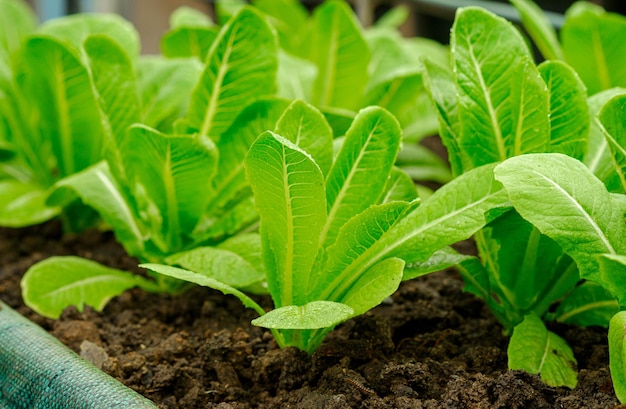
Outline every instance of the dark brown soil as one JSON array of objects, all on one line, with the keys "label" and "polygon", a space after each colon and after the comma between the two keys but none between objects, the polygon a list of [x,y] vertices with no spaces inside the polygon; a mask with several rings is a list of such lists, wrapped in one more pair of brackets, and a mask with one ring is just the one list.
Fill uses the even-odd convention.
[{"label": "dark brown soil", "polygon": [[[311,357],[294,349],[279,350],[269,332],[249,324],[255,313],[242,307],[238,300],[204,288],[196,288],[179,297],[149,294],[133,290],[113,300],[101,314],[90,310],[79,313],[73,308],[68,309],[59,321],[44,319],[24,306],[20,296],[19,278],[33,262],[54,255],[81,255],[114,267],[137,271],[137,261],[127,257],[110,234],[93,231],[77,236],[63,235],[57,222],[25,229],[0,229],[0,299],[50,331],[72,349],[101,364],[102,369],[165,408],[611,408],[617,405],[609,375],[606,330],[601,328],[583,329],[565,326],[552,328],[571,343],[579,363],[579,384],[574,390],[546,387],[536,376],[507,369],[507,338],[481,301],[462,291],[463,283],[454,272],[442,272],[404,283],[390,301],[368,313],[339,326]],[[260,302],[269,307],[272,301],[261,297]]]}]

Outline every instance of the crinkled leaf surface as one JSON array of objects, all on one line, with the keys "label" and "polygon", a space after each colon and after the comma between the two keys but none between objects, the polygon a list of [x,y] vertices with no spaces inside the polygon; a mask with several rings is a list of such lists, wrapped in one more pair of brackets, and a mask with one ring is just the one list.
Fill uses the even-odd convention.
[{"label": "crinkled leaf surface", "polygon": [[313,104],[322,107],[335,107],[349,109],[356,109],[360,100],[368,80],[367,68],[370,56],[369,49],[353,12],[346,3],[338,1],[329,1],[316,8],[313,17],[314,25],[311,43],[312,50],[311,59],[317,65],[318,75],[313,88]]},{"label": "crinkled leaf surface", "polygon": [[354,257],[344,274],[352,274],[366,270],[380,260],[390,257],[397,257],[411,263],[426,261],[434,252],[449,245],[468,238],[488,222],[486,214],[491,209],[507,206],[509,202],[502,185],[493,178],[493,165],[488,165],[471,170],[456,178],[438,190],[431,196],[397,222],[370,247]]},{"label": "crinkled leaf surface", "polygon": [[106,267],[93,261],[72,256],[59,257],[55,256],[39,262],[30,267],[24,276],[21,283],[24,300],[27,305],[40,314],[50,318],[58,318],[67,306],[74,305],[80,312],[86,304],[100,312],[110,299],[133,287],[139,286],[148,290],[154,290],[156,285],[140,276],[123,271]]},{"label": "crinkled leaf surface", "polygon": [[263,253],[267,274],[268,287],[277,307],[295,304],[300,305],[308,302],[306,291],[312,266],[320,244],[320,235],[326,219],[324,180],[320,169],[309,155],[289,141],[271,132],[266,132],[257,139],[250,149],[245,161],[246,173],[254,194],[256,206],[260,216],[260,230],[262,237]]},{"label": "crinkled leaf surface", "polygon": [[67,176],[79,171],[101,160],[102,130],[99,112],[89,73],[79,56],[69,48],[67,42],[44,36],[33,36],[24,44],[24,57],[28,70],[25,80],[26,91],[32,94],[33,108],[38,110],[42,140],[50,144],[56,160],[55,173],[61,176]]},{"label": "crinkled leaf surface", "polygon": [[273,93],[276,87],[277,53],[276,40],[271,28],[260,13],[251,8],[243,7],[237,13],[222,29],[210,50],[206,66],[191,98],[188,119],[191,125],[197,128],[201,135],[206,135],[217,141],[222,134],[233,122],[242,109],[254,100]]},{"label": "crinkled leaf surface", "polygon": [[508,365],[510,369],[521,369],[533,374],[539,374],[544,382],[550,386],[566,386],[573,389],[577,383],[577,362],[571,349],[564,340],[555,334],[547,330],[540,318],[535,315],[528,315],[521,324],[515,327],[508,349]]},{"label": "crinkled leaf surface", "polygon": [[364,271],[352,270],[348,268],[351,264],[370,249],[392,227],[409,207],[408,203],[402,202],[391,202],[383,205],[375,205],[369,207],[349,220],[340,229],[335,243],[326,249],[317,264],[308,287],[311,299],[330,299],[338,301],[347,293],[361,276]]},{"label": "crinkled leaf surface", "polygon": [[289,104],[286,100],[270,98],[272,99],[261,99],[252,103],[241,112],[233,124],[216,144],[220,154],[216,174],[212,181],[211,199],[204,218],[204,228],[223,219],[225,213],[242,200],[242,195],[250,195],[248,183],[245,176],[244,160],[251,146],[260,134],[275,127],[277,122]]},{"label": "crinkled leaf surface", "polygon": [[355,313],[349,306],[340,303],[328,301],[313,301],[302,306],[294,305],[284,306],[273,310],[252,321],[253,325],[269,328],[280,329],[306,330],[311,329],[320,329],[332,327],[348,319]]},{"label": "crinkled leaf surface", "polygon": [[561,41],[566,60],[580,76],[587,87],[589,94],[593,95],[600,91],[619,86],[626,87],[626,64],[624,64],[624,55],[626,55],[626,43],[622,40],[626,35],[626,17],[617,14],[605,12],[602,8],[589,2],[579,1],[567,10],[565,22],[561,30]]},{"label": "crinkled leaf surface", "polygon": [[563,153],[580,160],[584,157],[587,152],[590,117],[586,97],[586,89],[576,73],[565,63],[558,61],[549,61],[541,64],[538,68],[540,73],[548,88],[550,99],[550,144],[549,151]]},{"label": "crinkled leaf surface", "polygon": [[142,197],[154,206],[154,211],[158,211],[159,220],[152,218],[154,236],[159,231],[169,249],[163,249],[166,253],[178,250],[182,240],[181,235],[194,229],[206,207],[210,192],[210,183],[217,165],[217,148],[208,138],[196,135],[186,136],[171,136],[165,135],[145,126],[136,125],[130,128],[126,139],[120,148],[130,187],[134,189],[135,198]]},{"label": "crinkled leaf surface", "polygon": [[333,133],[328,123],[321,112],[311,105],[301,100],[297,100],[292,103],[287,108],[276,124],[275,132],[289,140],[302,149],[311,155],[322,171],[324,175],[328,174],[333,161]]},{"label": "crinkled leaf surface", "polygon": [[257,270],[247,261],[237,254],[231,251],[214,247],[204,246],[170,256],[165,260],[169,264],[175,264],[192,271],[214,279],[230,286],[241,289],[263,280],[261,273]]},{"label": "crinkled leaf surface", "polygon": [[456,86],[452,71],[427,59],[424,61],[425,71],[425,84],[428,91],[435,106],[439,123],[439,134],[443,143],[447,149],[451,168],[453,175],[457,176],[463,173],[463,169],[469,169],[472,167],[470,158],[466,152],[462,150],[459,143],[461,135],[461,126]]},{"label": "crinkled leaf surface", "polygon": [[100,106],[107,117],[113,134],[117,142],[124,137],[127,128],[132,124],[140,122],[140,104],[133,64],[129,57],[119,45],[109,37],[104,35],[92,35],[85,40],[84,47],[89,59],[89,64],[95,87],[98,93]]},{"label": "crinkled leaf surface", "polygon": [[469,7],[458,9],[451,36],[453,63],[459,95],[459,119],[462,125],[459,143],[460,148],[467,152],[473,166],[495,162],[524,153],[546,151],[549,139],[549,104],[546,86],[532,61],[525,41],[511,23],[480,8]]},{"label": "crinkled leaf surface", "polygon": [[326,197],[328,208],[328,219],[322,233],[322,241],[325,246],[332,244],[337,236],[339,230],[352,216],[361,212],[370,206],[376,203],[384,189],[399,149],[402,133],[399,125],[393,116],[384,109],[376,107],[361,109],[347,133],[341,149],[326,180]]},{"label": "crinkled leaf surface", "polygon": [[619,255],[624,249],[623,237],[626,233],[623,221],[623,207],[617,205],[601,181],[596,178],[587,167],[577,160],[561,154],[531,154],[509,159],[494,169],[496,178],[503,183],[516,210],[543,233],[557,242],[578,264],[582,278],[598,279],[598,268],[597,255],[606,253]]}]

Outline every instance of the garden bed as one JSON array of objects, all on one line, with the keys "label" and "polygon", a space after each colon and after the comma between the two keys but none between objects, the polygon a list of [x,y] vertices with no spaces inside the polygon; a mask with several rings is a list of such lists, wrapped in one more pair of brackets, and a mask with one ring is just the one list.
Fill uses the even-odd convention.
[{"label": "garden bed", "polygon": [[[136,260],[128,257],[110,233],[91,231],[78,235],[63,235],[57,221],[24,229],[0,229],[0,299],[49,331],[72,349],[101,363],[102,369],[164,408],[284,408],[288,407],[321,408],[609,408],[617,405],[609,375],[606,330],[601,328],[580,328],[562,325],[549,327],[571,344],[579,365],[579,384],[574,390],[546,387],[536,376],[516,371],[507,371],[507,337],[503,336],[501,327],[480,300],[462,291],[463,283],[454,271],[441,272],[403,283],[391,300],[368,313],[339,326],[311,357],[295,349],[279,350],[268,330],[249,325],[256,313],[243,307],[238,300],[204,288],[196,288],[178,297],[150,294],[135,289],[111,301],[102,314],[89,309],[80,314],[73,308],[68,308],[58,322],[42,318],[24,306],[20,296],[19,278],[32,263],[53,255],[80,255],[114,267],[140,272]],[[270,306],[270,298],[256,298],[265,308]]]}]

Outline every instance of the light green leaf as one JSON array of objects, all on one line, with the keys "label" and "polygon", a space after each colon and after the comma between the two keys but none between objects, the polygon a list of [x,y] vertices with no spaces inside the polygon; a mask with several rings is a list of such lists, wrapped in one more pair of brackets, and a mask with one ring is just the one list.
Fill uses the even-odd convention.
[{"label": "light green leaf", "polygon": [[524,27],[537,46],[543,56],[549,60],[564,60],[563,52],[557,38],[557,34],[551,23],[548,19],[546,15],[538,5],[531,0],[509,0],[519,12],[521,17],[522,23]]},{"label": "light green leaf", "polygon": [[201,135],[209,136],[216,142],[225,130],[230,126],[244,107],[260,97],[272,94],[276,89],[277,49],[276,40],[270,27],[258,11],[245,7],[240,9],[230,22],[223,27],[211,48],[205,69],[192,95],[188,118],[190,124],[198,129]]},{"label": "light green leaf", "polygon": [[134,198],[144,197],[154,205],[160,216],[161,224],[153,219],[152,235],[161,235],[169,249],[161,249],[167,253],[176,251],[181,244],[181,235],[194,229],[206,207],[210,196],[210,183],[217,165],[217,148],[208,138],[195,135],[191,136],[167,136],[145,126],[135,125],[130,128],[127,136],[120,148],[129,183],[134,192]]},{"label": "light green leaf", "polygon": [[43,36],[33,36],[24,45],[24,58],[28,70],[25,79],[26,91],[30,93],[33,103],[32,108],[39,112],[39,126],[43,140],[50,144],[56,160],[56,170],[61,177],[73,174],[101,160],[102,138],[102,129],[100,116],[89,73],[77,55],[69,49],[66,42]]},{"label": "light green leaf", "polygon": [[217,19],[218,24],[224,25],[236,15],[246,4],[246,0],[216,0],[215,7],[215,12]]},{"label": "light green leaf", "polygon": [[409,208],[409,204],[405,202],[390,202],[382,205],[374,205],[369,207],[349,220],[343,225],[338,234],[336,242],[318,256],[317,263],[308,286],[311,299],[329,299],[339,301],[355,284],[367,270],[350,269],[349,267],[380,240],[392,227],[405,212]]},{"label": "light green leaf", "polygon": [[506,194],[499,183],[493,179],[493,165],[486,165],[463,174],[441,188],[416,208],[403,217],[384,233],[370,246],[359,246],[358,252],[351,254],[346,266],[339,264],[339,270],[344,277],[357,276],[385,258],[398,257],[410,264],[427,260],[434,252],[449,245],[468,238],[488,222],[485,213],[492,209],[509,205]]},{"label": "light green leaf", "polygon": [[65,206],[78,196],[84,204],[96,210],[102,219],[106,221],[114,231],[117,239],[124,247],[128,254],[135,256],[143,256],[144,243],[148,238],[133,207],[125,196],[122,189],[112,174],[106,162],[101,162],[83,171],[61,180],[55,184],[54,189],[50,196],[48,203],[52,205]]},{"label": "light green leaf", "polygon": [[89,59],[93,81],[99,96],[99,105],[108,119],[111,130],[117,144],[124,136],[127,128],[132,124],[140,122],[140,105],[133,65],[123,49],[109,37],[104,35],[91,35],[85,40],[84,47]]},{"label": "light green leaf", "polygon": [[394,201],[402,201],[411,202],[418,198],[418,193],[415,185],[412,179],[404,172],[398,168],[394,167],[392,170],[384,190],[381,196],[378,200],[378,203],[386,203]]},{"label": "light green leaf", "polygon": [[589,113],[592,118],[589,135],[589,147],[588,152],[583,161],[589,168],[607,187],[612,192],[622,192],[623,188],[615,168],[608,142],[601,125],[600,121],[596,119],[599,113],[608,100],[619,94],[626,93],[626,88],[614,88],[597,93],[588,99]]},{"label": "light green leaf", "polygon": [[252,299],[240,291],[230,286],[207,276],[187,270],[159,264],[146,263],[148,264],[140,264],[139,267],[145,268],[163,275],[214,289],[219,291],[227,295],[233,295],[239,299],[245,306],[254,310],[260,315],[265,314],[265,311]]},{"label": "light green leaf", "polygon": [[408,280],[422,276],[431,273],[443,270],[460,265],[464,262],[474,258],[474,256],[465,255],[458,252],[450,247],[445,247],[433,253],[431,257],[424,261],[412,263],[405,266],[404,272],[402,280]]},{"label": "light green leaf", "polygon": [[12,0],[0,0],[0,49],[5,49],[10,57],[13,54],[22,46],[22,42],[27,35],[34,31],[36,24],[36,19],[34,14],[31,9],[27,6],[25,2]]},{"label": "light green leaf", "polygon": [[590,95],[617,86],[626,86],[626,66],[623,62],[626,51],[626,44],[622,39],[626,34],[626,18],[617,14],[605,12],[601,7],[588,2],[579,1],[569,8],[566,14],[566,18],[560,33],[565,59],[581,77],[587,88]]},{"label": "light green leaf", "polygon": [[260,134],[268,130],[272,130],[288,105],[286,100],[271,98],[273,99],[260,99],[247,106],[237,117],[233,124],[216,144],[220,155],[217,171],[212,183],[212,192],[211,201],[205,213],[208,219],[222,220],[224,212],[229,212],[233,206],[237,206],[236,202],[242,200],[242,195],[250,195],[249,188],[244,169],[244,160],[251,146]]},{"label": "light green leaf", "polygon": [[[550,319],[575,325],[582,326],[596,326],[607,327],[611,318],[619,311],[619,306],[615,297],[606,289],[602,285],[590,281],[586,281],[573,289],[559,305],[557,309],[554,313],[549,315]],[[602,258],[600,262],[602,270]]]},{"label": "light green leaf", "polygon": [[601,128],[608,143],[609,148],[611,152],[615,169],[620,179],[623,189],[626,190],[626,127],[624,123],[626,116],[626,94],[621,94],[610,99],[601,110],[598,118],[601,124]]},{"label": "light green leaf", "polygon": [[435,106],[439,123],[439,134],[443,143],[447,150],[452,172],[454,176],[460,175],[464,169],[469,169],[472,167],[470,159],[465,151],[461,150],[459,145],[461,134],[461,124],[459,114],[459,108],[456,85],[451,69],[436,64],[427,59],[424,61],[425,71],[425,84],[428,91]]},{"label": "light green leaf", "polygon": [[544,382],[553,387],[563,386],[574,388],[577,383],[577,377],[576,360],[570,348],[565,341],[557,335],[547,330],[541,319],[534,315],[528,315],[521,324],[515,327],[508,349],[508,367],[513,370],[520,369],[535,374],[539,374]]},{"label": "light green leaf", "polygon": [[261,239],[259,233],[248,233],[244,234],[239,234],[228,239],[218,244],[217,248],[235,253],[244,259],[265,277],[265,269],[263,263]]},{"label": "light green leaf", "polygon": [[320,235],[326,220],[324,181],[322,173],[310,156],[289,141],[271,132],[266,132],[257,139],[250,149],[245,161],[247,177],[254,193],[255,201],[261,220],[260,231],[262,236],[264,260],[268,277],[268,286],[277,307],[294,304],[303,304],[307,302],[306,291],[312,266],[320,244]]},{"label": "light green leaf", "polygon": [[616,298],[617,298],[621,307],[626,306],[626,291],[624,290],[626,287],[626,256],[622,255],[608,254],[603,254],[598,256],[598,260],[600,269],[598,282]]},{"label": "light green leaf", "polygon": [[543,233],[557,242],[577,263],[582,277],[594,280],[598,278],[598,263],[595,256],[606,253],[617,254],[624,250],[621,238],[626,234],[623,218],[623,209],[617,207],[603,184],[579,161],[561,154],[531,154],[509,159],[495,169],[496,178],[503,183],[516,210]]},{"label": "light green leaf", "polygon": [[610,322],[608,337],[610,371],[616,396],[622,403],[626,402],[626,350],[625,346],[626,340],[626,311],[622,311],[614,315]]},{"label": "light green leaf", "polygon": [[178,265],[184,268],[221,282],[232,287],[240,289],[250,286],[263,280],[264,276],[257,270],[248,261],[231,251],[213,247],[203,246],[184,252],[175,254],[166,258],[165,263],[173,265]]},{"label": "light green leaf", "polygon": [[329,328],[349,319],[353,316],[354,312],[349,306],[340,303],[328,301],[313,301],[301,306],[293,305],[284,306],[273,310],[252,321],[253,325],[259,326],[267,328],[300,330]]},{"label": "light green leaf", "polygon": [[328,209],[328,219],[322,233],[322,243],[327,246],[333,243],[341,227],[353,216],[360,213],[379,199],[384,189],[399,150],[402,132],[399,125],[393,116],[384,109],[376,107],[370,107],[362,110],[358,113],[346,135],[343,145],[326,180],[326,197]]},{"label": "light green leaf", "polygon": [[374,259],[393,256],[401,258],[410,263],[427,260],[435,251],[470,237],[488,222],[486,213],[495,208],[509,206],[508,199],[502,185],[493,178],[494,164],[473,169],[454,179],[438,190],[418,207],[404,217],[384,236],[373,250]]},{"label": "light green leaf", "polygon": [[530,152],[545,152],[549,142],[549,104],[546,86],[533,63],[526,44],[520,34],[511,23],[480,8],[468,7],[458,10],[451,36],[453,63],[459,95],[459,119],[462,124],[459,146],[468,155],[473,166],[500,161],[512,156]]},{"label": "light green leaf", "polygon": [[169,22],[171,28],[188,27],[210,27],[214,25],[214,23],[206,13],[195,8],[184,6],[179,7],[170,15]]},{"label": "light green leaf", "polygon": [[16,180],[9,179],[7,180],[0,180],[0,226],[16,228],[28,226],[40,223],[51,219],[59,214],[61,208],[46,205],[46,200],[49,194],[49,190],[35,184],[25,183]]},{"label": "light green leaf", "polygon": [[397,290],[402,278],[405,264],[403,260],[396,258],[388,258],[376,264],[364,273],[350,288],[340,300],[344,304],[350,307],[354,310],[354,315],[358,315],[363,314],[378,305]]},{"label": "light green leaf", "polygon": [[331,167],[333,160],[333,132],[321,112],[311,105],[301,100],[297,100],[292,103],[287,108],[276,124],[275,132],[287,139],[311,155],[322,171],[323,175],[327,175]]},{"label": "light green leaf", "polygon": [[163,55],[168,58],[179,58],[194,57],[204,62],[213,43],[218,35],[218,29],[214,27],[197,27],[181,26],[167,32],[161,39],[160,44],[160,48]]},{"label": "light green leaf", "polygon": [[559,61],[549,61],[541,64],[538,68],[543,79],[547,84],[550,96],[550,152],[564,153],[581,161],[587,152],[590,117],[586,97],[586,89],[576,73],[567,65]]},{"label": "light green leaf", "polygon": [[307,60],[294,56],[279,49],[278,59],[277,86],[277,95],[287,99],[301,99],[307,101],[312,100],[313,85],[318,72],[316,65]]},{"label": "light green leaf", "polygon": [[313,16],[314,26],[311,42],[312,51],[311,59],[318,66],[318,75],[313,90],[313,101],[315,105],[322,107],[335,107],[349,109],[356,109],[368,80],[367,68],[370,56],[368,46],[364,39],[358,22],[352,10],[346,3],[338,1],[329,1],[316,8]]},{"label": "light green leaf", "polygon": [[116,14],[91,13],[79,13],[49,20],[39,27],[39,32],[63,40],[68,41],[77,49],[81,49],[84,41],[89,35],[98,34],[109,36],[122,47],[130,58],[134,59],[139,55],[140,49],[140,41],[138,32],[134,28],[133,24]]},{"label": "light green leaf", "polygon": [[139,276],[123,271],[106,267],[96,262],[72,256],[52,257],[39,262],[30,267],[25,274],[21,282],[22,294],[27,305],[41,315],[51,318],[57,319],[66,307],[73,305],[81,312],[87,304],[100,312],[112,298],[131,288],[139,286],[153,292],[156,288],[155,284]]},{"label": "light green leaf", "polygon": [[143,124],[164,131],[168,130],[169,121],[181,117],[186,114],[187,106],[187,101],[190,97],[194,85],[199,78],[202,71],[202,64],[194,59],[180,59],[170,60],[153,56],[142,56],[139,60],[137,66],[137,83],[141,101]]},{"label": "light green leaf", "polygon": [[254,7],[265,13],[269,18],[270,22],[277,32],[281,48],[294,55],[301,57],[306,57],[310,44],[307,39],[307,35],[309,28],[309,18],[308,11],[303,3],[297,0],[254,0],[252,3]]}]

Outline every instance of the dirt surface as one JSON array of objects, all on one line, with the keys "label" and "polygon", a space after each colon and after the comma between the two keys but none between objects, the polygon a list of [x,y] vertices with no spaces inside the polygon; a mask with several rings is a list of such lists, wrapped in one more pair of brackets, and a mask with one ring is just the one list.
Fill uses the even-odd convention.
[{"label": "dirt surface", "polygon": [[[367,314],[347,322],[331,332],[318,351],[311,356],[294,349],[279,349],[268,331],[249,325],[256,313],[244,308],[237,299],[203,288],[196,288],[178,297],[150,294],[135,289],[111,301],[102,314],[89,309],[81,313],[70,307],[59,321],[44,319],[24,306],[20,296],[19,278],[33,262],[54,255],[81,255],[114,267],[136,271],[137,260],[127,257],[110,234],[92,231],[76,236],[62,235],[59,224],[54,222],[25,229],[0,229],[0,299],[50,331],[72,349],[100,365],[102,369],[165,408],[566,408],[611,408],[617,405],[608,370],[608,352],[605,328],[584,329],[568,326],[550,327],[572,345],[579,364],[579,384],[574,390],[546,387],[536,376],[507,369],[507,338],[481,301],[462,291],[463,283],[454,272],[442,272],[404,283],[390,300]],[[257,298],[266,308],[272,304],[269,298]]]}]

